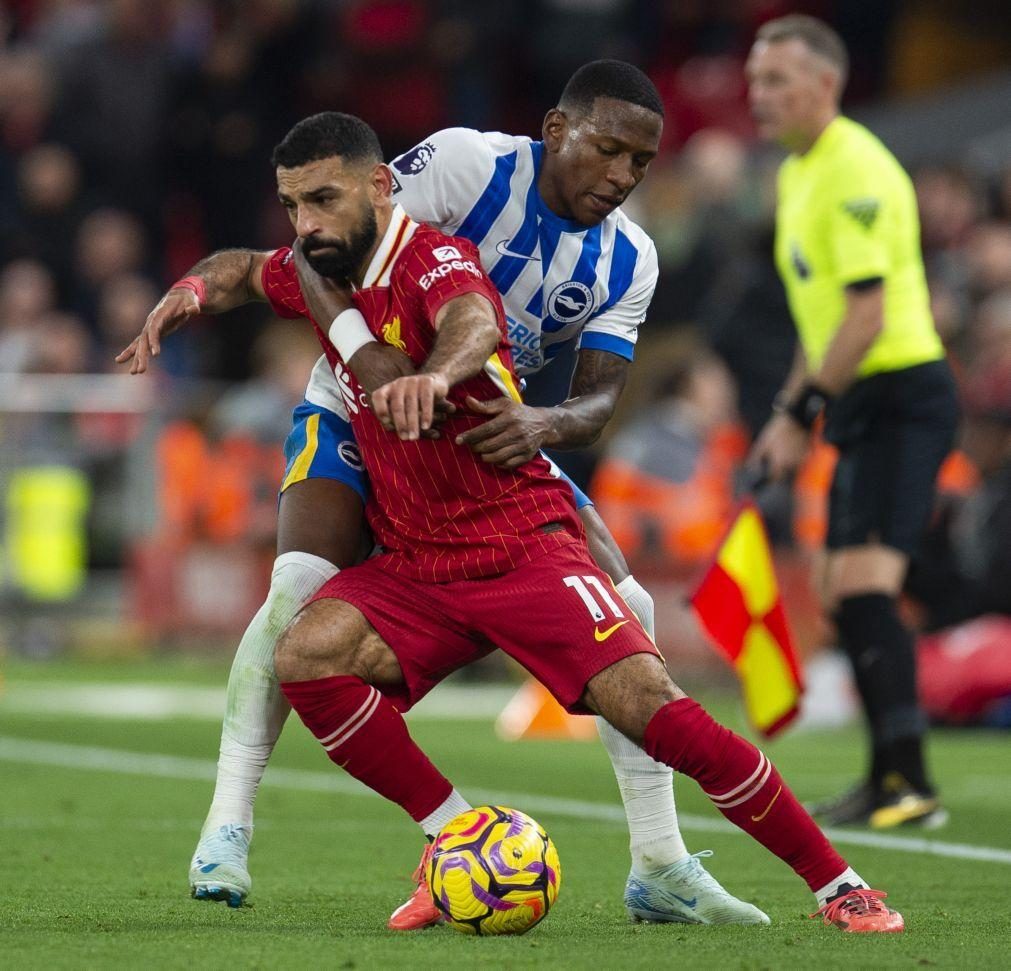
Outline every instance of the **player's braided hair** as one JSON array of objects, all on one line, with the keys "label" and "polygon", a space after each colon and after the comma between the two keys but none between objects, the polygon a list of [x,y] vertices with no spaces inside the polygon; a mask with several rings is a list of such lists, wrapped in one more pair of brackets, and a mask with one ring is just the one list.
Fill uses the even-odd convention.
[{"label": "player's braided hair", "polygon": [[271,162],[274,167],[292,168],[325,158],[339,157],[349,162],[383,162],[382,150],[377,135],[367,123],[353,115],[331,111],[316,114],[299,121],[285,136],[272,153]]},{"label": "player's braided hair", "polygon": [[617,60],[604,59],[585,64],[574,73],[563,90],[558,107],[564,111],[590,112],[596,98],[612,98],[644,107],[662,117],[664,113],[663,103],[655,86],[645,73],[630,63]]}]

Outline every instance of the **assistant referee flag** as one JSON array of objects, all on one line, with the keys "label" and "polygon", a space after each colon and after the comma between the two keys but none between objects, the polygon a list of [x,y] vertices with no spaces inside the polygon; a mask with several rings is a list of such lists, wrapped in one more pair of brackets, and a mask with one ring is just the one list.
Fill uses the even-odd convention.
[{"label": "assistant referee flag", "polygon": [[769,543],[760,514],[752,502],[745,502],[728,532],[712,564],[690,600],[701,621],[722,653],[727,657],[739,676],[749,717],[757,729],[766,737],[772,737],[789,723],[798,713],[803,684],[775,575]]}]

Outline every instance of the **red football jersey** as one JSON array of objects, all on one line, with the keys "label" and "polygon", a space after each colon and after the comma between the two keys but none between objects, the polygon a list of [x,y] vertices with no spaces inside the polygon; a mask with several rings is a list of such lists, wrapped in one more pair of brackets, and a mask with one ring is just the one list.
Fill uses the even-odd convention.
[{"label": "red football jersey", "polygon": [[[449,396],[459,411],[444,423],[440,440],[403,441],[383,428],[366,404],[367,396],[340,358],[325,332],[313,321],[318,337],[340,383],[350,384],[344,397],[372,488],[365,515],[388,560],[387,568],[426,582],[445,582],[500,574],[584,535],[569,485],[551,474],[548,462],[540,455],[517,470],[505,470],[484,462],[467,447],[454,444],[458,434],[486,420],[465,410],[466,396],[488,401],[507,394],[519,400],[500,296],[482,269],[477,248],[469,240],[446,236],[433,228],[412,222],[399,207],[354,300],[377,339],[398,347],[419,367],[427,358],[435,337],[434,317],[446,301],[467,292],[481,293],[495,305],[500,327],[500,345],[481,373],[452,388]],[[285,317],[308,316],[289,248],[276,251],[265,266],[261,280],[275,312]]]}]

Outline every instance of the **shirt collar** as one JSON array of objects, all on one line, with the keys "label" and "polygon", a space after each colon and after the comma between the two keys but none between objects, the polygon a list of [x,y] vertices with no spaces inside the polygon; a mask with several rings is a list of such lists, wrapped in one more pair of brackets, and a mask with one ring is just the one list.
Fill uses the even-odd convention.
[{"label": "shirt collar", "polygon": [[543,141],[530,142],[534,171],[533,177],[536,196],[537,212],[540,219],[555,231],[561,233],[585,233],[591,228],[577,221],[565,218],[558,215],[551,210],[541,195],[538,186],[543,159],[544,149]]},{"label": "shirt collar", "polygon": [[814,143],[808,151],[799,157],[806,162],[815,158],[831,150],[841,136],[845,126],[845,122],[842,115],[837,115],[822,131]]},{"label": "shirt collar", "polygon": [[397,258],[419,225],[408,217],[400,204],[394,206],[389,225],[370,264],[364,275],[361,289],[388,285],[391,271]]}]

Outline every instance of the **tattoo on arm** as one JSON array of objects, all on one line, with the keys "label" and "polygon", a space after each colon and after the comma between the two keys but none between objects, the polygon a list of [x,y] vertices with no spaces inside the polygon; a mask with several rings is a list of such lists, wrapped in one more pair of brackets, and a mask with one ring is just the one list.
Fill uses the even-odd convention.
[{"label": "tattoo on arm", "polygon": [[201,277],[205,282],[207,290],[205,308],[209,313],[221,312],[251,301],[266,299],[259,281],[259,273],[268,254],[246,249],[221,250],[199,261],[187,274]]},{"label": "tattoo on arm", "polygon": [[497,347],[500,335],[494,308],[488,299],[476,293],[467,293],[446,302],[436,315],[435,324],[438,333],[428,358],[419,370],[422,373],[441,373],[451,386],[477,374]]},{"label": "tattoo on arm", "polygon": [[570,398],[550,410],[551,418],[551,431],[545,442],[547,446],[561,449],[585,447],[597,440],[613,413],[626,381],[629,361],[610,352],[594,350],[584,350],[579,353],[570,388]]},{"label": "tattoo on arm", "polygon": [[625,358],[605,351],[584,350],[579,353],[570,388],[570,399],[595,394],[606,395],[612,399],[612,411],[625,385],[629,364]]}]

